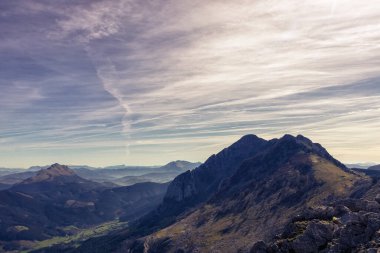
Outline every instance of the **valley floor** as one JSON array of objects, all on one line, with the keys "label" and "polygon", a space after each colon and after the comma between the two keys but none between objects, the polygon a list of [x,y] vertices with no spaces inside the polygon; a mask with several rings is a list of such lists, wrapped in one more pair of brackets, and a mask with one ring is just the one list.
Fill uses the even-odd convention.
[{"label": "valley floor", "polygon": [[127,222],[121,222],[115,219],[114,221],[103,223],[99,225],[89,227],[84,229],[80,229],[74,226],[69,226],[62,229],[66,230],[69,234],[65,236],[55,237],[41,241],[17,241],[23,248],[22,252],[18,250],[14,251],[6,251],[0,247],[0,252],[15,252],[26,253],[60,244],[61,245],[69,245],[73,247],[79,246],[81,242],[86,240],[92,238],[104,235],[112,231],[116,231],[127,227]]}]

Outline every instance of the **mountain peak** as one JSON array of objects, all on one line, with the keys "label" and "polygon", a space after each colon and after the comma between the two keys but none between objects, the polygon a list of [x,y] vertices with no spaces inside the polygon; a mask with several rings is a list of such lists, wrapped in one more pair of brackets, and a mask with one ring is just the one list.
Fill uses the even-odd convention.
[{"label": "mountain peak", "polygon": [[185,167],[185,166],[190,164],[192,163],[187,161],[181,160],[178,160],[170,162],[167,164],[163,166],[176,166],[180,168]]},{"label": "mountain peak", "polygon": [[187,161],[181,160],[177,160],[175,161],[169,162],[169,163],[161,167],[161,169],[164,169],[170,171],[184,171],[191,170],[199,166],[201,163],[198,162],[194,163]]},{"label": "mountain peak", "polygon": [[294,136],[289,134],[285,134],[282,138],[278,139],[274,139],[276,143],[273,148],[279,153],[283,153],[286,156],[290,156],[288,155],[301,152],[306,153],[312,153],[317,155],[331,162],[338,167],[344,170],[347,170],[347,167],[343,164],[331,156],[328,152],[323,146],[318,143],[315,143],[306,137],[300,135]]},{"label": "mountain peak", "polygon": [[57,163],[56,163],[45,169],[41,170],[38,174],[47,174],[53,176],[66,176],[75,175],[75,172],[68,167],[64,165],[61,165]]},{"label": "mountain peak", "polygon": [[304,136],[299,134],[300,135],[294,136],[290,134],[285,134],[284,136],[280,138],[280,140],[295,141],[300,143],[311,144],[313,143],[310,139]]},{"label": "mountain peak", "polygon": [[236,142],[234,143],[237,144],[252,144],[254,142],[258,142],[258,141],[260,142],[265,141],[265,140],[261,138],[256,135],[252,134],[248,134],[243,136]]},{"label": "mountain peak", "polygon": [[22,184],[26,184],[39,182],[46,181],[51,181],[57,178],[62,177],[67,177],[76,176],[75,172],[68,167],[64,165],[61,165],[57,163],[56,163],[45,169],[41,169],[36,175],[23,181]]},{"label": "mountain peak", "polygon": [[175,178],[171,184],[169,185],[167,193],[164,199],[164,202],[169,203],[176,203],[175,205],[180,209],[185,206],[184,202],[195,203],[206,199],[218,188],[221,181],[232,175],[239,166],[241,162],[255,155],[265,149],[268,142],[265,140],[251,134],[252,135],[246,135],[241,138],[230,146],[215,154],[210,157],[201,165],[195,169],[184,173]]}]

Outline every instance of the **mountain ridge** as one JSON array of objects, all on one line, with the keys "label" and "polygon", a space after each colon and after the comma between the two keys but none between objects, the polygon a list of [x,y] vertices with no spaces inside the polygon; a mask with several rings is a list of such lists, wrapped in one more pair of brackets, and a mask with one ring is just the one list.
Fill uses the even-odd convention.
[{"label": "mountain ridge", "polygon": [[[104,168],[94,168],[87,166],[68,165],[67,167],[73,171],[82,178],[99,183],[103,184],[108,187],[125,186],[131,185],[135,183],[147,182],[147,181],[160,183],[164,183],[172,180],[176,176],[189,169],[193,169],[199,166],[202,163],[196,162],[196,163],[180,160],[176,160],[162,166],[142,166],[138,167],[134,166],[130,167],[120,166],[112,166]],[[7,171],[4,175],[0,175],[0,187],[6,189],[11,187],[12,185],[20,183],[26,179],[36,175],[41,170],[45,170],[51,166],[33,166],[26,170],[19,170],[14,173]],[[127,177],[124,180],[123,177]]]},{"label": "mountain ridge", "polygon": [[[329,203],[352,196],[361,197],[373,186],[370,177],[352,171],[333,157],[320,145],[301,135],[296,136],[286,135],[278,139],[266,140],[249,134],[211,157],[203,164],[194,170],[186,172],[176,177],[169,186],[163,201],[158,208],[131,225],[131,227],[119,233],[94,240],[87,240],[80,248],[81,252],[89,252],[93,249],[101,248],[106,251],[117,252],[193,252],[248,252],[255,242],[261,240],[270,240],[283,229],[289,220],[306,208]],[[107,241],[115,242],[111,246]]]},{"label": "mountain ridge", "polygon": [[[246,238],[254,238],[264,240],[268,240],[281,230],[288,220],[303,208],[323,203],[327,201],[347,197],[354,191],[354,185],[365,181],[366,179],[349,171],[345,166],[331,156],[321,145],[314,143],[302,136],[286,135],[279,139],[270,140],[266,148],[252,157],[243,161],[240,166],[231,177],[224,181],[212,197],[201,206],[186,214],[172,225],[152,234],[144,241],[150,245],[152,253],[158,244],[166,249],[161,252],[174,252],[178,250],[190,251],[195,250],[208,252],[214,250],[229,252],[234,249],[248,250],[250,246]],[[230,243],[222,243],[223,239]]]},{"label": "mountain ridge", "polygon": [[20,184],[27,184],[40,182],[47,181],[51,181],[56,179],[60,177],[75,177],[77,176],[75,172],[68,167],[57,163],[56,163],[47,168],[39,170],[36,175],[26,179],[19,183]]},{"label": "mountain ridge", "polygon": [[[103,236],[87,240],[78,248],[62,245],[37,252],[118,252],[148,253],[239,252],[270,253],[289,252],[318,252],[318,249],[341,246],[350,249],[359,243],[342,245],[355,233],[355,229],[344,230],[346,225],[355,220],[354,216],[360,216],[362,220],[369,215],[362,212],[378,211],[380,216],[380,206],[374,203],[374,199],[380,199],[380,184],[378,180],[358,171],[351,170],[337,160],[322,146],[301,135],[286,135],[277,139],[265,140],[253,135],[248,135],[241,138],[230,146],[211,156],[203,164],[176,177],[169,185],[161,203],[156,209],[130,224],[128,228]],[[339,241],[335,242],[331,241],[331,231],[342,231],[346,231],[347,235],[338,236]],[[363,222],[359,224],[367,231],[372,222]],[[317,236],[325,232],[330,237],[322,241]],[[343,225],[334,226],[334,217],[341,221]],[[300,236],[296,244],[292,243],[295,234]],[[361,246],[368,247],[375,244],[362,244],[364,239],[360,239]],[[325,213],[336,205],[336,212]],[[346,214],[339,212],[342,208],[349,208]],[[359,209],[360,203],[365,203],[366,207]],[[315,243],[311,243],[307,238],[314,238]],[[309,221],[301,217],[311,217]],[[372,232],[365,233],[372,237]],[[297,251],[286,251],[291,248]]]}]

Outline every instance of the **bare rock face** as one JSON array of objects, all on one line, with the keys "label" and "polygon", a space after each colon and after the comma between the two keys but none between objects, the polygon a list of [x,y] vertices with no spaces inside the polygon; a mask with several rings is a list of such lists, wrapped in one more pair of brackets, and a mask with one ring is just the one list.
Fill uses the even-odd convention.
[{"label": "bare rock face", "polygon": [[207,161],[195,169],[184,173],[176,177],[170,184],[166,194],[162,203],[155,214],[142,222],[146,224],[150,223],[150,226],[155,226],[162,220],[166,220],[165,217],[174,217],[182,212],[203,202],[208,200],[219,188],[222,182],[227,178],[234,174],[244,160],[256,155],[270,145],[269,142],[254,135],[246,135],[229,147],[224,149],[216,155],[212,155]]},{"label": "bare rock face", "polygon": [[198,190],[194,180],[192,179],[193,175],[190,171],[187,171],[179,176],[172,182],[168,191],[165,197],[167,199],[174,200],[172,201],[179,202],[183,201],[188,198],[189,198],[198,194]]},{"label": "bare rock face", "polygon": [[296,238],[295,239],[292,244],[293,247],[296,252],[315,252],[315,249],[320,249],[325,247],[329,241],[333,239],[334,224],[324,221],[317,220],[313,220],[308,223],[303,234]]},{"label": "bare rock face", "polygon": [[[375,252],[374,249],[380,248],[380,210],[376,209],[380,206],[377,202],[357,199],[347,199],[335,203],[333,207],[321,207],[314,209],[306,210],[304,214],[300,215],[288,224],[280,238],[271,244],[263,244],[263,242],[255,243],[251,250],[251,253],[260,253],[265,252],[269,253],[286,252],[304,253],[305,252],[327,252],[331,253],[348,252]],[[331,211],[326,213],[327,209]]]},{"label": "bare rock face", "polygon": [[268,145],[267,141],[254,135],[248,135],[243,137],[238,141],[219,153],[210,157],[204,164],[192,171],[188,171],[178,176],[169,186],[165,199],[166,202],[182,202],[188,200],[193,200],[198,198],[199,202],[206,199],[210,196],[210,194],[216,191],[221,181],[225,178],[233,174],[242,162],[246,159],[253,156],[264,149]]}]

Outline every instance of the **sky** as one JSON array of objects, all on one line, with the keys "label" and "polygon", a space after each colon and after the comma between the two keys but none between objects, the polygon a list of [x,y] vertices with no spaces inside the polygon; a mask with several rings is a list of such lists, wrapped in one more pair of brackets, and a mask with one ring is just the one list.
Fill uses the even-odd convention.
[{"label": "sky", "polygon": [[163,164],[172,160],[202,161],[246,134],[254,134],[267,139],[279,137],[285,134],[301,134],[323,145],[335,157],[343,162],[380,162],[380,5],[378,0],[238,0],[234,1],[220,0],[101,0],[1,0],[0,8],[0,167],[23,167],[55,163],[101,166],[116,164],[139,165]]}]

